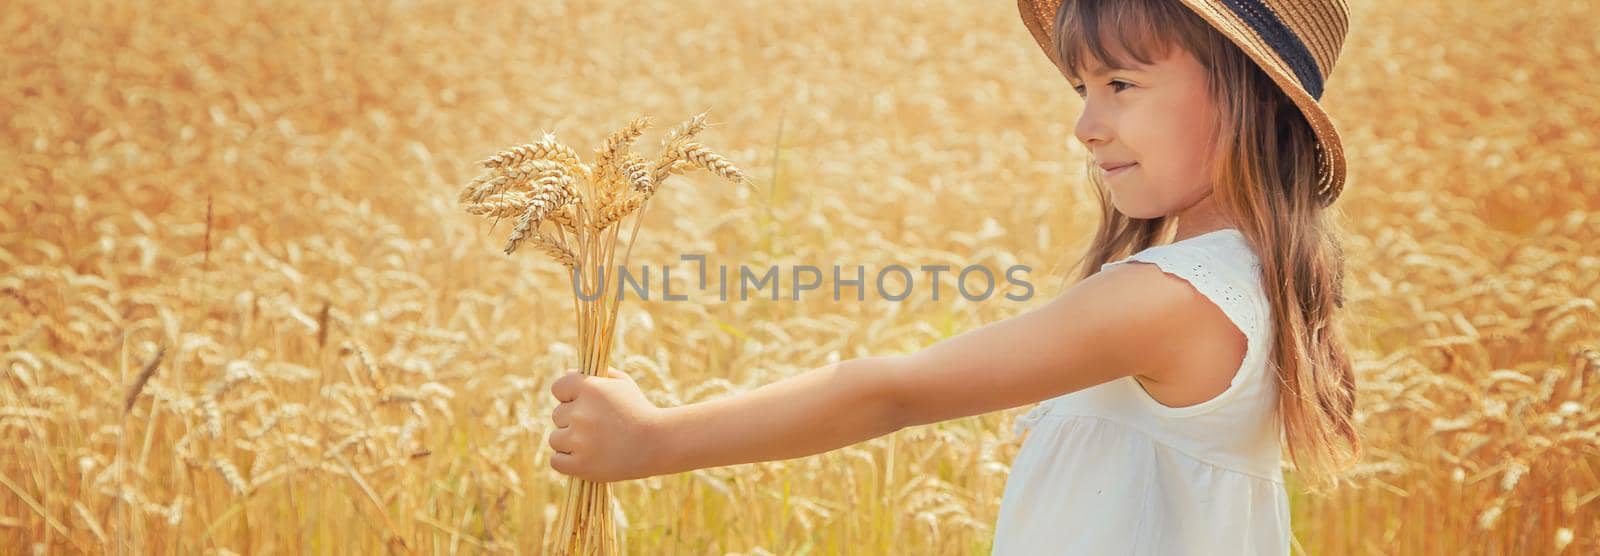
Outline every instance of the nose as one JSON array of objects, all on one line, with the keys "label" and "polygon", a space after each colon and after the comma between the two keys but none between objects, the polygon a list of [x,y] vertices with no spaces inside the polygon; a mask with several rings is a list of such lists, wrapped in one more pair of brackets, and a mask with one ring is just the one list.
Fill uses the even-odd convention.
[{"label": "nose", "polygon": [[1108,142],[1112,139],[1109,110],[1105,103],[1085,99],[1083,109],[1075,125],[1074,132],[1077,139],[1087,147],[1093,147],[1095,142],[1103,143]]}]

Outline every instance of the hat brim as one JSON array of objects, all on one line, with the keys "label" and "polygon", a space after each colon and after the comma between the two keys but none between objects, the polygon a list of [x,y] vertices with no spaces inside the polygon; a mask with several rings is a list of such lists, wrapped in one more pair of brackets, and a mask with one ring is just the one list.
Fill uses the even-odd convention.
[{"label": "hat brim", "polygon": [[[1325,207],[1332,204],[1342,191],[1346,176],[1346,163],[1339,134],[1329,115],[1299,82],[1287,65],[1265,41],[1229,10],[1203,0],[1179,0],[1186,6],[1209,23],[1244,52],[1271,78],[1299,109],[1313,129],[1323,156],[1319,163],[1318,202]],[[1063,77],[1067,78],[1067,70],[1057,58],[1053,44],[1054,18],[1062,0],[1017,0],[1024,25]]]}]

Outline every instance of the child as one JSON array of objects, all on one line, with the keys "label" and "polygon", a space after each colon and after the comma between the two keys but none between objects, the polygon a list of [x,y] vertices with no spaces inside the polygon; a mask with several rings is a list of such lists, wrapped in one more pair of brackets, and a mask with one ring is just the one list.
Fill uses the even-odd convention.
[{"label": "child", "polygon": [[675,408],[656,408],[622,372],[601,379],[573,373],[555,381],[551,467],[570,475],[606,481],[818,454],[913,426],[1043,402],[1017,422],[1016,431],[1028,430],[1005,487],[993,545],[994,554],[1287,554],[1290,546],[1289,506],[1279,460],[1285,444],[1302,478],[1318,485],[1358,457],[1361,445],[1353,426],[1354,378],[1335,316],[1342,306],[1340,249],[1325,210],[1343,188],[1344,166],[1338,135],[1317,102],[1349,21],[1343,0],[1065,0],[1019,0],[1024,23],[1085,103],[1074,133],[1091,155],[1090,178],[1102,200],[1103,220],[1072,287],[1039,309],[949,338],[910,355],[861,358],[833,364],[738,395]]}]

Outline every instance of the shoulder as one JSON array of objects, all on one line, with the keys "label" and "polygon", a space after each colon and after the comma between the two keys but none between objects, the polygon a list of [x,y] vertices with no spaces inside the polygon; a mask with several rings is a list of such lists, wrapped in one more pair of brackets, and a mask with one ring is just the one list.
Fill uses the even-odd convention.
[{"label": "shoulder", "polygon": [[1195,237],[1182,242],[1151,247],[1121,260],[1106,263],[1100,267],[1102,271],[1135,263],[1146,263],[1138,266],[1154,266],[1173,280],[1180,281],[1212,303],[1238,328],[1251,337],[1260,336],[1262,313],[1267,304],[1261,282],[1261,261],[1242,235],[1233,230],[1224,230]]},{"label": "shoulder", "polygon": [[1089,290],[1085,293],[1106,298],[1117,313],[1111,320],[1128,333],[1122,339],[1129,354],[1128,364],[1139,370],[1135,373],[1159,382],[1184,376],[1226,374],[1228,380],[1244,358],[1248,347],[1248,336],[1238,322],[1224,307],[1227,301],[1214,298],[1219,295],[1231,295],[1209,285],[1214,278],[1206,273],[1211,270],[1202,261],[1183,266],[1165,264],[1159,257],[1136,257],[1105,266],[1101,272],[1080,283]]},{"label": "shoulder", "polygon": [[1206,287],[1185,274],[1152,262],[1138,259],[1130,259],[1124,263],[1108,267],[1081,283],[1098,294],[1114,297],[1129,319],[1148,326],[1151,330],[1167,330],[1203,332],[1214,329],[1230,337],[1244,338],[1243,332],[1217,301],[1205,292]]}]

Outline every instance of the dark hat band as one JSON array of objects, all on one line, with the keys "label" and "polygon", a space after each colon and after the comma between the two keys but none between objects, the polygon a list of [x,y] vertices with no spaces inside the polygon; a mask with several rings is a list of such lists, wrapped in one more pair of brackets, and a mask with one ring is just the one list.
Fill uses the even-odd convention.
[{"label": "dark hat band", "polygon": [[1259,0],[1221,0],[1220,3],[1224,5],[1259,35],[1294,72],[1302,86],[1313,99],[1320,99],[1323,89],[1323,78],[1314,58],[1304,42],[1269,8]]}]

